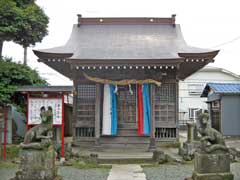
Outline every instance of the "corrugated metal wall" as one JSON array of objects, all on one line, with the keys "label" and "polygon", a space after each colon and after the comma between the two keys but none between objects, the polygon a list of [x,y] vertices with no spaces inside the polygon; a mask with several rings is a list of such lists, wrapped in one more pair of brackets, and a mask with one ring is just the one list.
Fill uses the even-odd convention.
[{"label": "corrugated metal wall", "polygon": [[223,135],[238,136],[240,135],[240,96],[222,96],[221,101],[221,106],[222,118],[221,116],[222,124],[222,131]]}]

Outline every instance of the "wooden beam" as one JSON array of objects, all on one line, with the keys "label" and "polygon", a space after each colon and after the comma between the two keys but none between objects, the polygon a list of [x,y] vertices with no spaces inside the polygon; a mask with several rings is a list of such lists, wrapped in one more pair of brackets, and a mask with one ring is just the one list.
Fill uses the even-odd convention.
[{"label": "wooden beam", "polygon": [[95,146],[100,146],[99,140],[100,136],[100,111],[101,95],[101,84],[97,83],[96,86],[96,94],[95,109]]}]

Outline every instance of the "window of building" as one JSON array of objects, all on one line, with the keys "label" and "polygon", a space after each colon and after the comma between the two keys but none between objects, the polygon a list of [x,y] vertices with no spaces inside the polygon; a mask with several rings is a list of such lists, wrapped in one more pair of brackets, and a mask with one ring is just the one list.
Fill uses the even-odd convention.
[{"label": "window of building", "polygon": [[220,102],[218,101],[213,101],[212,104],[212,109],[219,109],[220,105]]},{"label": "window of building", "polygon": [[188,91],[190,95],[200,95],[202,92],[204,88],[204,84],[189,84],[188,87]]},{"label": "window of building", "polygon": [[189,108],[189,119],[194,119],[196,116],[196,110],[199,108]]}]

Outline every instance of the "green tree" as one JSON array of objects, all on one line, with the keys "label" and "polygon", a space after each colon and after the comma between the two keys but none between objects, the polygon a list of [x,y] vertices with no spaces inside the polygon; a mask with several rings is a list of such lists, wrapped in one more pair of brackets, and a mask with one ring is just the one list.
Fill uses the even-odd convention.
[{"label": "green tree", "polygon": [[47,30],[48,22],[49,22],[48,18],[42,9],[36,4],[34,0],[0,0],[0,57],[2,57],[2,50],[4,41],[13,41],[23,46],[24,50],[24,64],[26,64],[27,54],[27,47],[41,41],[43,37],[47,35],[48,31]]},{"label": "green tree", "polygon": [[0,104],[10,104],[14,103],[12,97],[14,93],[18,86],[27,85],[33,85],[38,86],[43,85],[47,85],[46,81],[40,77],[37,71],[32,69],[28,66],[23,64],[13,62],[9,59],[0,59]]},{"label": "green tree", "polygon": [[16,6],[16,2],[12,0],[0,0],[0,57],[2,57],[2,53],[3,45],[4,41],[10,41],[14,39],[19,30],[22,25],[23,21],[23,14],[21,10],[21,9]]},{"label": "green tree", "polygon": [[34,3],[29,4],[23,8],[23,22],[25,22],[20,25],[22,25],[20,29],[22,29],[16,35],[14,41],[15,42],[23,46],[24,50],[24,64],[27,64],[27,49],[30,45],[34,45],[38,42],[41,42],[42,40],[48,33],[47,29],[49,20],[42,9]]}]

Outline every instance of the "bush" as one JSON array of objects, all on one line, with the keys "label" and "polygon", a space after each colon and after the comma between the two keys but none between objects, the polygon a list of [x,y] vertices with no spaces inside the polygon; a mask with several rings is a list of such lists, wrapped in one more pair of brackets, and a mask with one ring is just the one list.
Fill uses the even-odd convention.
[{"label": "bush", "polygon": [[3,58],[1,59],[0,60],[0,104],[13,104],[19,99],[14,99],[13,96],[18,86],[29,85],[39,86],[42,85],[47,85],[47,83],[44,79],[40,77],[37,71],[32,69],[28,66],[23,64],[12,62],[11,58]]}]

